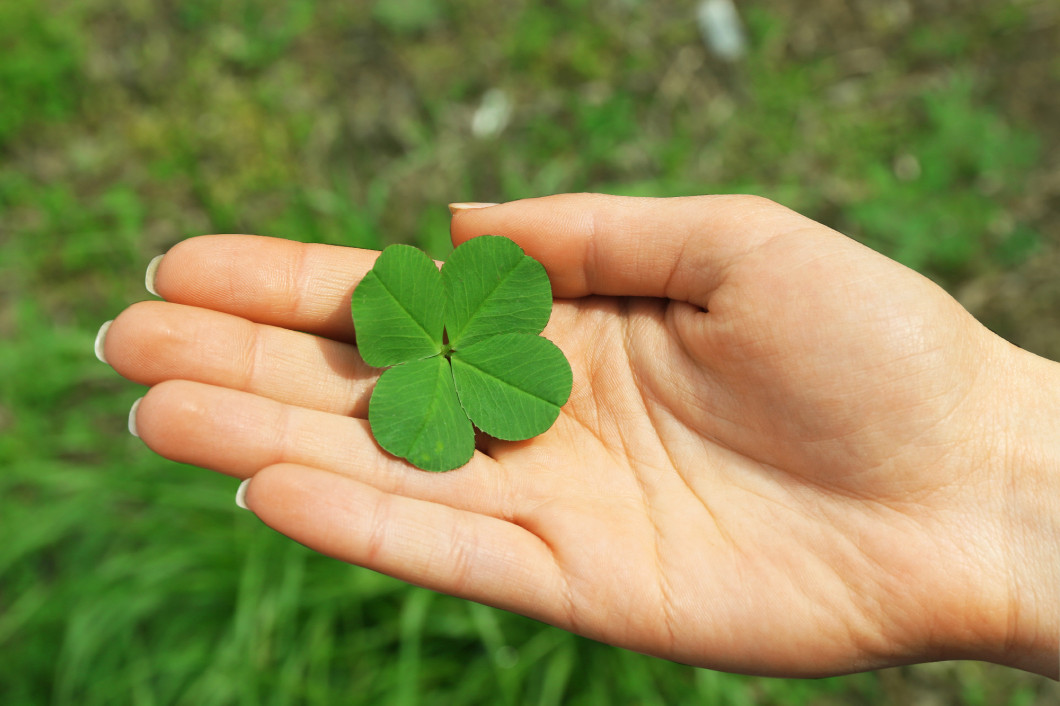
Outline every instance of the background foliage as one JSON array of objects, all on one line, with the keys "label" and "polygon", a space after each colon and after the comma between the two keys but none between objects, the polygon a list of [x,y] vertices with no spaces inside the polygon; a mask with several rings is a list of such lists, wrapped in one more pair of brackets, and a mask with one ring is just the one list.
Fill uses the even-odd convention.
[{"label": "background foliage", "polygon": [[186,236],[207,232],[250,232],[365,247],[406,240],[445,256],[449,200],[499,201],[559,191],[592,190],[655,196],[742,190],[767,195],[842,230],[940,280],[989,325],[1021,345],[1060,359],[1058,264],[1060,6],[1048,0],[892,0],[750,1],[739,4],[751,49],[730,64],[705,50],[690,3],[634,0],[385,0],[358,2],[314,0],[5,0],[0,3],[0,643],[0,704],[664,704],[1047,704],[1059,696],[1051,682],[1007,670],[969,663],[929,665],[819,681],[766,680],[693,669],[598,645],[511,615],[431,593],[322,558],[274,534],[231,504],[234,480],[156,458],[125,431],[126,413],[140,391],[94,360],[90,350],[98,325],[144,294],[140,281],[147,260]]}]

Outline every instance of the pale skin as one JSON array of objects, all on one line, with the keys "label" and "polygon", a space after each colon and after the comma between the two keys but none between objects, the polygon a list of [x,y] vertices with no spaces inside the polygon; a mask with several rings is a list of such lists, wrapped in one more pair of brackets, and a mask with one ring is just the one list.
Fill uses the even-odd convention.
[{"label": "pale skin", "polygon": [[454,243],[485,233],[509,236],[547,267],[557,301],[545,334],[565,352],[574,370],[574,389],[554,428],[534,439],[515,443],[484,439],[469,465],[448,473],[424,473],[379,450],[366,423],[369,395],[380,372],[359,360],[349,306],[351,292],[379,253],[250,236],[207,236],[186,240],[163,257],[154,284],[165,301],[133,304],[115,320],[104,341],[105,356],[119,373],[150,388],[135,414],[138,435],[159,455],[248,479],[246,504],[266,524],[319,552],[417,584],[527,615],[598,640],[681,662],[743,673],[818,676],[938,659],[982,659],[1058,677],[1060,614],[1060,364],[1028,354],[992,334],[932,282],[838,233],[771,202],[743,195],[656,200],[566,194],[454,212]]}]

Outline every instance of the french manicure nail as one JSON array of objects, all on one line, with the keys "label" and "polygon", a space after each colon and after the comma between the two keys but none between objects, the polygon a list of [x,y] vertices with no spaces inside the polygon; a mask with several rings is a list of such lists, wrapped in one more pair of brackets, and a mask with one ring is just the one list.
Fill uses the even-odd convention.
[{"label": "french manicure nail", "polygon": [[155,280],[159,265],[164,255],[157,255],[148,264],[145,276],[145,286],[148,292],[156,297],[160,296],[155,287]]},{"label": "french manicure nail", "polygon": [[128,430],[132,436],[139,438],[136,419],[139,406],[143,399],[142,397],[136,400],[131,407],[128,418]]},{"label": "french manicure nail", "polygon": [[450,203],[448,207],[452,215],[462,211],[480,209],[498,205],[497,203],[475,202],[459,202],[457,203]]},{"label": "french manicure nail", "polygon": [[247,478],[242,481],[238,487],[235,497],[235,504],[240,508],[246,510],[250,510],[245,501],[247,488],[252,478]]},{"label": "french manicure nail", "polygon": [[99,360],[105,364],[109,364],[105,357],[104,352],[105,341],[107,333],[114,320],[108,320],[100,328],[95,339],[94,346],[94,351],[97,358]]}]

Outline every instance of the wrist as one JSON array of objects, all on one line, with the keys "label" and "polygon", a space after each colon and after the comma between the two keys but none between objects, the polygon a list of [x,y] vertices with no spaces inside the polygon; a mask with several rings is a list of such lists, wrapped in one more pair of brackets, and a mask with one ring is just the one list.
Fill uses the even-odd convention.
[{"label": "wrist", "polygon": [[1012,362],[1011,371],[998,394],[1001,408],[1006,410],[999,435],[1005,448],[1006,470],[1000,475],[999,504],[1002,540],[1008,544],[995,554],[1005,556],[1009,567],[1009,604],[1006,611],[1008,627],[1002,650],[995,661],[1055,679],[1060,678],[1060,364],[1011,347]]}]

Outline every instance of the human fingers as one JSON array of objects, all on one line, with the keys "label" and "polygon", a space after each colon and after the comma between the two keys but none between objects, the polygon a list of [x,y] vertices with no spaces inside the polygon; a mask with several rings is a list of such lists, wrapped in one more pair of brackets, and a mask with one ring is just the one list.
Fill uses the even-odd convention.
[{"label": "human fingers", "polygon": [[209,235],[191,238],[176,245],[162,257],[155,270],[153,283],[157,293],[168,301],[234,314],[252,321],[311,333],[339,340],[354,340],[350,311],[350,299],[355,286],[373,265],[379,252],[319,244],[306,244],[282,239],[248,235]]},{"label": "human fingers", "polygon": [[134,408],[130,426],[149,448],[164,457],[242,478],[249,477],[261,468],[279,463],[304,464],[353,478],[386,492],[401,494],[500,517],[509,517],[518,508],[517,496],[525,492],[519,481],[527,476],[509,474],[506,468],[478,451],[469,463],[458,470],[440,474],[421,471],[379,449],[365,420],[288,405],[245,392],[188,381],[174,380],[155,385]]},{"label": "human fingers", "polygon": [[455,245],[484,233],[510,237],[546,266],[557,297],[578,297],[591,294],[664,297],[706,308],[708,296],[719,286],[729,268],[779,234],[800,231],[836,238],[837,233],[769,200],[754,196],[732,195],[673,198],[639,198],[589,194],[566,194],[518,201],[488,207],[455,210],[450,229]]},{"label": "human fingers", "polygon": [[393,494],[350,477],[296,464],[270,465],[254,475],[247,488],[245,503],[267,525],[318,552],[422,586],[554,623],[561,622],[564,609],[564,580],[547,545],[530,531],[506,521],[435,502]]},{"label": "human fingers", "polygon": [[353,345],[269,325],[258,324],[239,317],[196,307],[163,302],[149,301],[132,305],[114,320],[107,331],[103,346],[106,360],[123,376],[137,383],[151,385],[170,379],[185,379],[242,390],[290,404],[338,414],[366,417],[369,393],[379,371],[364,364]]}]

